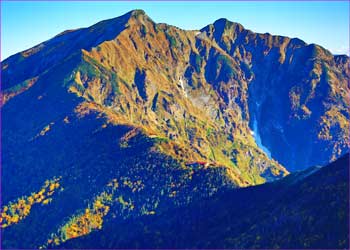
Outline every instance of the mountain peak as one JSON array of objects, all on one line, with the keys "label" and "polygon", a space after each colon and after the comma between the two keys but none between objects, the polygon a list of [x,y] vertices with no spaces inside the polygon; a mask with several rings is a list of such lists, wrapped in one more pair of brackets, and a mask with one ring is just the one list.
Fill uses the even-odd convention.
[{"label": "mountain peak", "polygon": [[208,25],[201,29],[202,32],[206,32],[209,36],[209,37],[214,36],[215,40],[220,40],[220,39],[223,35],[227,35],[231,36],[238,33],[243,32],[244,28],[241,24],[234,22],[231,21],[225,18],[221,18],[216,20],[213,24]]},{"label": "mountain peak", "polygon": [[225,23],[223,24],[230,22],[227,18],[221,18],[217,19],[216,21],[214,21],[213,25],[214,23],[214,27],[216,24]]},{"label": "mountain peak", "polygon": [[136,18],[140,16],[146,16],[146,14],[144,10],[140,9],[136,9],[131,11],[127,14],[130,14],[130,17],[132,17]]},{"label": "mountain peak", "polygon": [[145,12],[144,10],[140,9],[136,9],[131,11],[126,14],[128,21],[128,23],[132,25],[133,24],[141,24],[145,25],[149,24],[153,24],[154,22]]},{"label": "mountain peak", "polygon": [[[322,199],[322,204],[330,204],[339,197],[345,219],[346,187],[341,190],[342,196],[333,193],[343,187],[348,174],[338,168],[336,178],[321,178],[324,172],[320,170],[312,174],[312,169],[288,180],[252,189],[246,189],[236,196],[228,197],[233,202],[228,205],[224,202],[227,197],[225,190],[270,182],[289,174],[282,164],[293,170],[300,170],[301,166],[322,165],[348,151],[350,119],[348,99],[350,92],[349,60],[343,57],[334,58],[315,45],[307,45],[300,40],[251,32],[239,24],[222,18],[205,27],[202,32],[181,29],[167,24],[157,24],[141,10],[132,10],[122,16],[102,21],[88,27],[64,33],[1,62],[2,102],[0,106],[2,115],[3,151],[2,182],[6,189],[2,196],[5,206],[0,209],[0,227],[5,238],[1,246],[5,248],[63,248],[68,249],[67,245],[94,235],[104,243],[85,244],[91,248],[120,247],[194,248],[203,246],[214,248],[267,247],[272,235],[286,235],[292,222],[299,221],[295,235],[284,242],[274,241],[272,245],[284,248],[299,246],[290,243],[292,239],[298,239],[300,226],[315,222],[308,219],[326,217],[333,221],[334,230],[316,231],[314,235],[306,235],[306,247],[319,247],[311,244],[313,238],[334,239],[342,244],[325,246],[329,248],[345,248],[347,229],[339,236],[340,218],[332,205],[320,215],[316,206],[309,206],[311,199],[328,190],[329,199]],[[216,194],[223,197],[220,207],[210,200],[211,207],[200,206],[203,213],[193,219],[200,225],[187,223],[186,216],[175,216],[174,221],[185,221],[189,231],[168,221],[167,211],[173,212],[200,201],[211,199]],[[225,213],[220,217],[210,218],[209,224],[230,217],[230,221],[207,232],[197,231],[205,218],[214,211],[224,212],[236,205],[235,217]],[[198,236],[207,241],[196,244],[183,243],[174,246],[171,236],[177,233],[168,228],[178,228],[182,233],[181,238]],[[286,230],[280,233],[281,223],[275,223],[285,218],[285,207],[299,208],[287,214],[291,220],[285,222]],[[135,237],[135,245],[126,245],[132,238],[124,237],[129,228]],[[224,236],[215,239],[211,234],[221,228]],[[153,219],[162,217],[159,229],[154,227]],[[305,203],[290,203],[306,191],[302,197]],[[144,235],[144,221],[152,222]],[[152,236],[157,244],[162,240],[164,245],[150,245]],[[330,186],[339,176],[344,177],[340,183]],[[158,237],[158,230],[166,232],[164,238]],[[297,216],[306,209],[308,217]],[[317,228],[328,225],[328,221],[322,221]],[[278,196],[272,198],[271,193],[279,190]],[[133,219],[138,223],[125,228]],[[262,224],[255,222],[263,214]],[[250,216],[241,218],[241,211]],[[198,209],[191,210],[188,215],[193,215]],[[279,207],[271,201],[282,202]],[[222,242],[229,245],[210,245]],[[251,238],[251,246],[244,243]],[[253,190],[264,190],[264,195]],[[318,184],[317,190],[312,188],[314,183]],[[233,224],[231,232],[225,229]],[[235,229],[244,224],[242,231]],[[267,221],[265,215],[273,214]],[[265,235],[264,241],[257,239]],[[327,217],[329,211],[335,212]],[[39,227],[42,233],[36,233]]]},{"label": "mountain peak", "polygon": [[239,31],[239,32],[243,30],[244,28],[241,24],[234,22],[231,21],[225,18],[219,18],[221,19],[217,19],[213,24],[213,25],[215,28],[216,29],[225,30],[229,30],[233,29],[235,31]]}]

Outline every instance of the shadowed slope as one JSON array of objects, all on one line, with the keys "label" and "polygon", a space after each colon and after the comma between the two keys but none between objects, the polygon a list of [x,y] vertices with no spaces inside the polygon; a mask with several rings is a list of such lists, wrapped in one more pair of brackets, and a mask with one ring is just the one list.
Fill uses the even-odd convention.
[{"label": "shadowed slope", "polygon": [[189,206],[164,211],[151,217],[144,217],[128,220],[119,224],[107,222],[105,228],[84,238],[67,242],[64,247],[69,248],[86,247],[131,248],[217,248],[276,248],[293,249],[314,248],[345,249],[349,243],[349,213],[349,153],[339,159],[325,167],[314,169],[310,169],[290,175],[279,181],[254,187],[232,190],[223,190],[209,199],[196,200]]}]

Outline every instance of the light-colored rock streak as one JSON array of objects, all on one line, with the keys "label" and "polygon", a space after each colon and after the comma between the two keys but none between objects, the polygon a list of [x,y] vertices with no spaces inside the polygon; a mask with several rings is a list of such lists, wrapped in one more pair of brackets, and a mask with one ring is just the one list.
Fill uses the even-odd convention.
[{"label": "light-colored rock streak", "polygon": [[253,125],[253,133],[255,140],[255,141],[259,148],[263,150],[267,155],[269,158],[270,160],[271,158],[271,152],[262,144],[260,135],[258,130],[258,126],[256,118],[254,118]]},{"label": "light-colored rock streak", "polygon": [[184,83],[182,78],[180,78],[179,81],[181,87],[186,98],[187,96],[188,98],[187,93],[185,89],[184,84]]}]

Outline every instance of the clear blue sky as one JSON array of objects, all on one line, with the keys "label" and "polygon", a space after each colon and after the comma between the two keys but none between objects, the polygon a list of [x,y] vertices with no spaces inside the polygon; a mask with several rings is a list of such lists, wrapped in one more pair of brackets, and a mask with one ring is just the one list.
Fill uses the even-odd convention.
[{"label": "clear blue sky", "polygon": [[273,1],[265,2],[131,2],[19,2],[1,1],[1,58],[4,59],[11,55],[29,48],[54,36],[64,30],[90,26],[98,21],[119,16],[133,9],[143,9],[155,22],[163,22],[187,29],[199,29],[221,17],[240,23],[245,27],[256,32],[276,34],[300,38],[308,43],[316,43],[321,45],[336,54],[343,53],[349,54],[349,1],[335,2],[279,2]]}]

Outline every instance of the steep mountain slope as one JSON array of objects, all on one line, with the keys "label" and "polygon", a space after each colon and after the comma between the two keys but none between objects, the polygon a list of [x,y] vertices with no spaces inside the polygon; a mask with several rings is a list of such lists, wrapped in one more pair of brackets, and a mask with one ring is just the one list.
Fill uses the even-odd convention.
[{"label": "steep mountain slope", "polygon": [[206,36],[213,40],[229,55],[234,59],[241,68],[248,80],[248,102],[250,117],[250,125],[259,136],[263,145],[271,152],[272,156],[289,169],[294,170],[317,164],[324,164],[337,158],[349,148],[349,56],[333,56],[330,52],[319,46],[314,44],[309,45],[298,39],[266,34],[257,34],[245,29],[241,25],[233,23],[225,19],[221,19],[201,30]]},{"label": "steep mountain slope", "polygon": [[[165,138],[159,143],[161,151],[185,162],[202,161],[230,167],[233,176],[240,185],[262,183],[266,179],[284,175],[288,172],[276,162],[269,160],[266,156],[255,144],[247,124],[241,117],[241,109],[235,102],[225,103],[224,97],[217,92],[213,86],[204,80],[203,84],[191,90],[184,76],[184,71],[191,57],[195,56],[193,50],[197,53],[194,32],[188,32],[166,25],[157,25],[141,11],[133,11],[120,18],[104,21],[89,28],[64,33],[35,48],[10,58],[3,63],[3,82],[5,98],[10,103],[14,97],[22,98],[22,92],[31,92],[34,85],[43,85],[47,88],[59,88],[64,86],[75,95],[82,97],[81,102],[74,111],[86,113],[93,110],[107,116],[110,123],[126,125],[142,128],[148,136]],[[80,37],[76,42],[76,37],[87,36],[79,50]],[[212,50],[220,57],[223,52],[219,47]],[[25,78],[12,72],[30,72]],[[101,35],[106,33],[112,37],[118,34],[112,41]],[[66,58],[56,57],[56,54],[64,55],[69,52]],[[40,101],[46,98],[57,98],[45,95]],[[3,109],[6,116],[7,101]],[[245,182],[238,181],[241,175]],[[47,68],[46,61],[52,66]],[[97,46],[96,40],[101,41]],[[56,82],[54,87],[52,82]]]},{"label": "steep mountain slope", "polygon": [[[266,34],[257,34],[245,29],[241,25],[221,19],[199,31],[184,31],[172,26],[154,23],[143,11],[133,11],[121,17],[101,22],[89,28],[65,32],[46,42],[10,58],[2,64],[5,101],[29,88],[39,79],[48,74],[48,70],[61,65],[66,68],[64,84],[70,90],[83,98],[97,109],[106,114],[106,107],[119,123],[144,127],[149,133],[175,140],[182,147],[187,147],[187,160],[216,161],[228,166],[239,165],[247,174],[250,182],[262,182],[261,179],[253,181],[257,174],[265,171],[266,160],[256,170],[257,160],[252,164],[243,162],[245,147],[255,147],[251,129],[255,132],[255,136],[278,161],[292,170],[310,165],[323,164],[339,156],[348,148],[349,134],[349,97],[349,58],[345,56],[334,56],[324,49],[316,45],[308,45],[300,40]],[[265,157],[258,150],[252,149],[249,154],[260,159]],[[166,145],[166,151],[174,154],[173,145]],[[278,167],[273,167],[273,172],[279,173]],[[239,152],[231,154],[237,147]]]},{"label": "steep mountain slope", "polygon": [[[211,196],[222,188],[242,187],[279,179],[289,173],[274,158],[291,168],[301,168],[311,164],[320,164],[340,155],[347,150],[349,119],[348,101],[349,89],[345,82],[349,79],[349,57],[334,57],[319,46],[313,60],[322,66],[323,77],[312,81],[323,88],[314,88],[308,99],[315,106],[307,106],[312,112],[310,116],[299,120],[299,106],[294,106],[288,100],[296,99],[301,106],[309,103],[297,95],[307,90],[307,74],[291,74],[311,61],[310,54],[304,52],[310,47],[299,40],[252,33],[241,26],[221,19],[199,31],[186,31],[164,24],[156,24],[142,11],[136,10],[114,19],[103,21],[88,28],[66,31],[35,47],[13,56],[2,62],[2,196],[1,225],[3,229],[3,247],[17,248],[60,245],[70,239],[80,237],[102,228],[104,218],[112,216],[114,221],[146,215],[150,216],[170,207],[190,204],[193,200]],[[285,133],[278,133],[270,128],[271,124],[282,127]],[[272,158],[264,151],[260,141],[271,151]],[[270,109],[257,108],[254,103],[261,103]],[[284,122],[285,115],[291,112],[295,112]],[[276,70],[276,64],[285,65]],[[295,88],[299,93],[289,94]]]},{"label": "steep mountain slope", "polygon": [[[12,147],[4,147],[2,186],[2,200],[4,204],[1,215],[3,231],[2,245],[6,248],[35,248],[47,243],[58,230],[59,236],[54,236],[55,242],[60,242],[89,233],[100,228],[106,215],[115,217],[115,221],[128,217],[157,212],[160,205],[176,206],[189,203],[195,197],[210,196],[223,186],[237,186],[229,177],[227,168],[219,167],[191,169],[184,166],[176,160],[159,152],[156,148],[158,138],[151,139],[129,127],[108,125],[105,119],[94,114],[78,118],[73,113],[67,116],[63,115],[50,123],[49,128],[41,130],[41,126],[37,126],[39,131],[37,136],[29,133],[27,129],[19,130],[15,142],[3,141]],[[87,218],[88,225],[79,225],[79,228],[69,223],[81,217],[84,211],[95,204],[96,199],[106,211],[102,213],[93,210]],[[40,118],[45,106],[37,106],[36,110],[28,104],[19,118],[28,113],[26,108],[31,110],[33,116]],[[135,135],[126,145],[122,145],[125,134],[134,131]],[[52,110],[52,116],[58,115]],[[49,191],[45,186],[49,183]],[[69,107],[63,107],[66,111]]]},{"label": "steep mountain slope", "polygon": [[141,246],[145,248],[239,248],[285,248],[300,249],[304,248],[323,249],[346,249],[349,245],[349,153],[338,160],[322,168],[312,168],[293,174],[279,181],[258,186],[233,190],[224,190],[209,199],[196,200],[189,206],[167,210],[153,216],[127,220],[120,224],[111,223],[107,222],[103,230],[82,238],[69,241],[63,246],[67,248],[88,247],[100,247],[137,248]]}]

